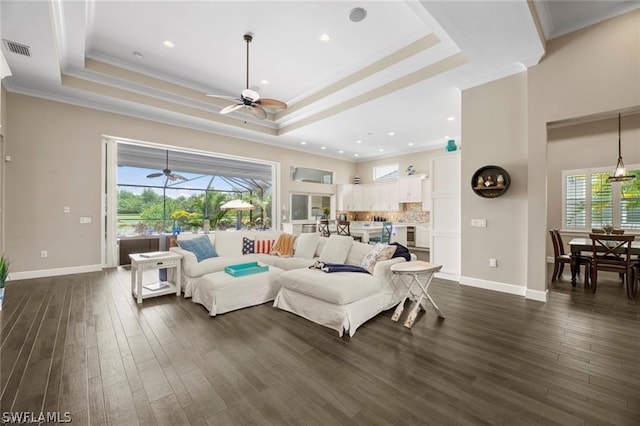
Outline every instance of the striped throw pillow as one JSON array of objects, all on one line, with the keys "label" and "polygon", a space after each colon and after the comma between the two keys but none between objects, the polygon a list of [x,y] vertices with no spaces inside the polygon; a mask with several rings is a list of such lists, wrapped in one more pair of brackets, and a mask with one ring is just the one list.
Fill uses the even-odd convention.
[{"label": "striped throw pillow", "polygon": [[254,247],[255,253],[265,253],[267,254],[271,252],[272,248],[272,247],[275,243],[275,240],[260,240],[256,239],[255,242]]}]

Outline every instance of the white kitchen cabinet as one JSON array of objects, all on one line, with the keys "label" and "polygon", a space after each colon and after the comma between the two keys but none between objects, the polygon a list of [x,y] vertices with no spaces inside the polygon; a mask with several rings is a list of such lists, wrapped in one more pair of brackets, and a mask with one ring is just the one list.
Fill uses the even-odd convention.
[{"label": "white kitchen cabinet", "polygon": [[363,193],[362,194],[362,206],[364,211],[372,211],[379,210],[379,185],[375,184],[365,184],[361,185]]},{"label": "white kitchen cabinet", "polygon": [[422,248],[430,248],[430,227],[427,225],[417,225],[415,228],[415,246]]},{"label": "white kitchen cabinet", "polygon": [[362,185],[345,184],[343,185],[338,185],[338,210],[351,212],[361,210],[362,206]]},{"label": "white kitchen cabinet", "polygon": [[432,206],[431,197],[431,179],[425,179],[422,183],[422,210],[425,211],[430,211]]},{"label": "white kitchen cabinet", "polygon": [[426,175],[413,175],[411,176],[405,176],[399,177],[397,181],[398,199],[399,202],[422,202],[422,185]]},{"label": "white kitchen cabinet", "polygon": [[399,211],[398,198],[398,185],[396,180],[392,180],[377,185],[378,187],[378,211]]}]

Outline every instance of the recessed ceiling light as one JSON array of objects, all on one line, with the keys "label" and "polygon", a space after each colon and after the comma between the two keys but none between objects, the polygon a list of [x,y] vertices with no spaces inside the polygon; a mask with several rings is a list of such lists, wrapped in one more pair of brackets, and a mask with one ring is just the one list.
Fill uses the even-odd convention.
[{"label": "recessed ceiling light", "polygon": [[321,149],[322,150],[326,150],[326,146],[322,146]]},{"label": "recessed ceiling light", "polygon": [[163,45],[169,48],[171,48],[175,47],[175,45],[172,41],[168,40],[167,40],[163,42]]},{"label": "recessed ceiling light", "polygon": [[342,150],[337,151],[341,154],[345,152]]},{"label": "recessed ceiling light", "polygon": [[133,54],[138,60],[142,60],[143,58],[143,56],[140,52],[134,51]]},{"label": "recessed ceiling light", "polygon": [[388,132],[389,137],[390,136],[394,136],[395,134],[395,132]]},{"label": "recessed ceiling light", "polygon": [[450,136],[444,136],[444,139],[450,139]]},{"label": "recessed ceiling light", "polygon": [[382,149],[377,150],[380,152],[383,152],[385,150],[381,148]]},{"label": "recessed ceiling light", "polygon": [[414,144],[415,143],[412,142],[408,143],[408,146],[414,146]]},{"label": "recessed ceiling light", "polygon": [[269,81],[265,79],[261,80],[260,83],[264,85],[268,85],[269,83]]},{"label": "recessed ceiling light", "polygon": [[363,8],[359,7],[356,7],[351,10],[349,14],[349,19],[350,21],[355,23],[360,22],[366,18],[367,14],[367,10]]},{"label": "recessed ceiling light", "polygon": [[359,154],[354,154],[354,157],[359,157]]},{"label": "recessed ceiling light", "polygon": [[306,141],[302,141],[301,144],[301,145],[305,145],[308,143]]},{"label": "recessed ceiling light", "polygon": [[361,144],[363,142],[361,140],[357,140],[356,142],[357,144]]},{"label": "recessed ceiling light", "polygon": [[330,35],[325,33],[320,36],[319,39],[324,42],[328,42],[331,38],[331,36]]},{"label": "recessed ceiling light", "polygon": [[449,121],[454,121],[455,119],[455,117],[451,116],[446,119]]}]

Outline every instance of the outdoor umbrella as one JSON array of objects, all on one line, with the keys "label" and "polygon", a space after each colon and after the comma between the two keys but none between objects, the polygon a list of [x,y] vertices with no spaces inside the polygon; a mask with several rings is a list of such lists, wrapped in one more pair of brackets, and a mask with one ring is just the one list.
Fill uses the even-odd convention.
[{"label": "outdoor umbrella", "polygon": [[241,211],[252,210],[256,207],[254,205],[239,199],[235,199],[237,200],[232,200],[220,206],[222,210],[237,210],[236,225],[236,229],[241,229]]}]

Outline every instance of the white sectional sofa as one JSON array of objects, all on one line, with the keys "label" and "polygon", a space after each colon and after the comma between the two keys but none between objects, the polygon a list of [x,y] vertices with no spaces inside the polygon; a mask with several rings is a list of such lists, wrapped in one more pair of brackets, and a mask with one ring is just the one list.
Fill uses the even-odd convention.
[{"label": "white sectional sofa", "polygon": [[[360,325],[379,313],[396,305],[402,299],[402,289],[393,284],[390,268],[393,264],[406,261],[402,257],[374,262],[370,273],[356,272],[338,272],[328,273],[318,269],[310,269],[318,259],[328,263],[358,266],[375,246],[354,241],[349,237],[338,236],[320,237],[316,234],[303,234],[296,238],[294,257],[283,257],[258,253],[243,255],[243,238],[258,240],[277,240],[282,232],[240,231],[224,231],[207,234],[218,256],[198,261],[193,252],[172,246],[171,250],[182,255],[182,279],[184,295],[205,306],[212,316],[221,313],[274,300],[274,306],[290,312],[337,331],[341,337],[346,331],[351,337]],[[223,271],[226,266],[253,261],[258,261],[270,266],[269,274],[256,274],[250,278],[228,279]],[[197,235],[181,235],[178,240],[202,236]],[[251,293],[243,295],[243,290]]]},{"label": "white sectional sofa", "polygon": [[242,255],[243,237],[255,240],[277,240],[282,233],[281,231],[220,231],[215,233],[201,234],[180,234],[177,240],[196,238],[206,235],[211,242],[218,256],[198,262],[196,256],[191,252],[178,247],[173,247],[169,249],[182,255],[182,286],[185,297],[192,297],[194,284],[204,275],[216,272],[223,271],[226,266],[253,261],[259,261],[283,270],[306,268],[313,264],[313,257],[306,258],[302,257],[281,257],[258,253]]}]

